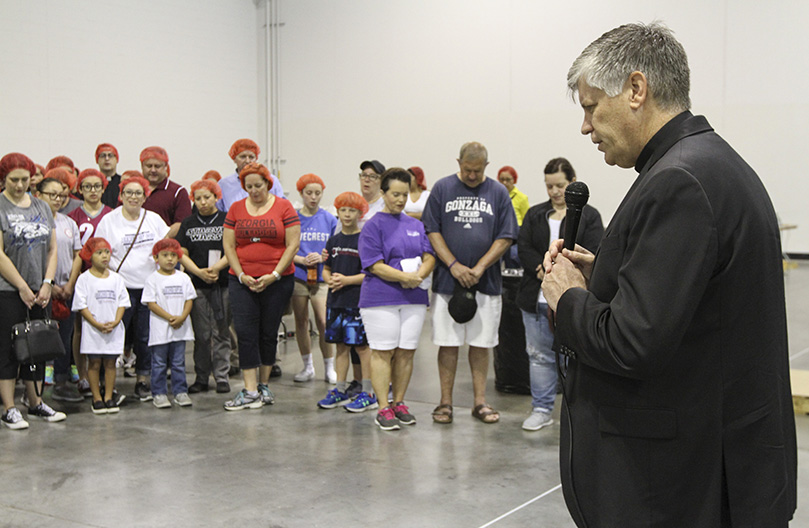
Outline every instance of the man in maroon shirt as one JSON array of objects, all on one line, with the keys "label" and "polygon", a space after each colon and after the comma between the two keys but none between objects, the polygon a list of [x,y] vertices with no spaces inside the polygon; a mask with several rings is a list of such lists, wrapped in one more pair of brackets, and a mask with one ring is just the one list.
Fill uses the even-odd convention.
[{"label": "man in maroon shirt", "polygon": [[181,221],[191,214],[191,203],[186,189],[175,182],[169,181],[168,177],[170,173],[168,153],[163,148],[156,146],[144,148],[140,155],[143,175],[149,182],[151,193],[144,204],[143,208],[159,214],[170,228],[167,238],[172,238],[176,236],[179,230]]}]

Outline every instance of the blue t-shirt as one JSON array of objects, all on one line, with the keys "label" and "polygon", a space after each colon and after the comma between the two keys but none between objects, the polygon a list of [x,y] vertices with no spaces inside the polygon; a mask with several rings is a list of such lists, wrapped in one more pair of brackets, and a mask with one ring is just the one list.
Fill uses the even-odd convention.
[{"label": "blue t-shirt", "polygon": [[[346,276],[353,276],[362,272],[362,267],[358,251],[360,232],[348,235],[341,232],[330,237],[326,245],[328,256],[326,263],[329,267],[332,273],[339,273]],[[327,301],[327,308],[357,308],[359,303],[361,284],[346,286],[335,292],[329,291]]]},{"label": "blue t-shirt", "polygon": [[380,260],[398,270],[402,270],[401,260],[410,258],[422,257],[423,253],[435,254],[425,232],[423,223],[405,214],[392,214],[381,212],[373,216],[364,226],[359,236],[359,249],[362,266],[366,275],[362,284],[359,307],[391,306],[407,304],[429,304],[428,291],[419,287],[408,289],[403,288],[399,282],[388,282],[371,273],[367,269]]},{"label": "blue t-shirt", "polygon": [[[327,242],[334,232],[338,223],[336,217],[320,207],[317,212],[311,216],[304,216],[299,209],[298,214],[301,226],[300,241],[300,245],[297,255],[304,257],[310,253],[316,253],[320,254],[325,247]],[[295,278],[305,282],[307,279],[307,267],[295,265]],[[318,282],[323,282],[322,276],[323,263],[317,265]]]},{"label": "blue t-shirt", "polygon": [[[441,179],[433,186],[422,216],[427,233],[440,233],[452,253],[459,263],[471,268],[488,252],[495,240],[504,239],[516,240],[518,235],[516,216],[507,189],[500,183],[488,178],[475,188],[467,187],[456,174]],[[499,265],[494,264],[485,271],[478,284],[478,291],[488,295],[501,295],[502,279]],[[438,259],[433,278],[433,291],[443,294],[453,294],[455,281],[446,265]]]},{"label": "blue t-shirt", "polygon": [[[216,205],[218,209],[224,212],[228,212],[232,204],[247,197],[247,193],[241,186],[241,182],[238,173],[234,173],[220,180],[218,183],[222,193],[222,198],[217,201]],[[277,197],[286,199],[280,182],[276,176],[271,174],[273,185],[269,192]]]}]

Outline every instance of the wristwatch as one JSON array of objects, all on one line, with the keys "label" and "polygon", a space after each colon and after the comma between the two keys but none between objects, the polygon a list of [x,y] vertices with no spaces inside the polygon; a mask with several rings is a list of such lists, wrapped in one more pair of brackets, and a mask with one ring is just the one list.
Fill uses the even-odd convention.
[{"label": "wristwatch", "polygon": [[53,279],[50,279],[46,278],[42,280],[43,284],[48,284],[51,286],[53,286]]},{"label": "wristwatch", "polygon": [[281,274],[274,270],[272,273],[272,274],[277,282],[279,280],[281,279]]}]

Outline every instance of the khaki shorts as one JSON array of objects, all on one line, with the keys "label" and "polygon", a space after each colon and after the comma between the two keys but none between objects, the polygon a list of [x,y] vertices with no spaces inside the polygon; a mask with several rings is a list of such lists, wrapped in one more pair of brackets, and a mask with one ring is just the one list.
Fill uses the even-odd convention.
[{"label": "khaki shorts", "polygon": [[481,348],[493,348],[499,344],[499,327],[502,309],[502,297],[498,295],[494,296],[476,292],[477,310],[473,318],[466,323],[460,324],[454,321],[448,311],[448,303],[452,296],[450,295],[433,293],[431,301],[432,321],[432,340],[435,345],[440,346],[456,347],[466,344]]},{"label": "khaki shorts", "polygon": [[305,282],[295,279],[294,285],[293,296],[302,296],[312,298],[326,298],[328,294],[328,288],[325,282],[321,282],[311,285]]}]

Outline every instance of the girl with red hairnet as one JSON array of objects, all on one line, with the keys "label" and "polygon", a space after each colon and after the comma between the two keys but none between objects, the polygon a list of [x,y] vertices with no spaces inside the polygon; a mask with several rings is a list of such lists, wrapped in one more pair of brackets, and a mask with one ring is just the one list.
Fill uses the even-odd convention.
[{"label": "girl with red hairnet", "polygon": [[322,273],[324,259],[322,253],[330,236],[334,233],[337,226],[337,219],[330,213],[319,207],[325,185],[322,179],[314,174],[307,174],[298,179],[297,188],[303,201],[303,207],[298,211],[301,227],[301,237],[299,250],[293,260],[295,264],[295,284],[292,296],[292,304],[296,328],[296,338],[303,363],[303,369],[292,378],[297,382],[307,382],[315,378],[315,372],[312,356],[308,306],[311,301],[319,336],[319,343],[324,362],[325,381],[332,384],[336,383],[336,375],[334,367],[333,349],[325,340],[326,309],[327,287],[323,280]]},{"label": "girl with red hairnet", "polygon": [[123,322],[133,334],[133,343],[136,375],[135,396],[144,402],[152,399],[148,382],[151,375],[151,357],[148,346],[149,332],[149,309],[140,302],[146,278],[155,270],[155,265],[151,252],[153,244],[168,234],[169,228],[158,214],[144,209],[143,205],[150,192],[149,181],[137,176],[121,181],[121,192],[122,205],[102,218],[96,230],[96,236],[103,237],[109,242],[112,249],[110,267],[123,278],[130,296],[130,307],[125,311]]},{"label": "girl with red hairnet", "polygon": [[218,394],[230,392],[229,377],[230,334],[229,327],[232,320],[228,291],[228,261],[223,251],[222,238],[225,213],[218,210],[215,204],[222,194],[215,180],[202,179],[193,183],[190,188],[196,211],[182,221],[176,238],[184,253],[181,262],[189,275],[196,290],[197,298],[190,313],[195,336],[195,344],[193,348],[195,380],[188,390],[191,394],[208,391],[208,381],[212,373]]},{"label": "girl with red hairnet", "polygon": [[294,265],[292,261],[300,243],[300,221],[290,202],[270,194],[271,181],[269,170],[263,165],[252,163],[245,166],[240,173],[240,180],[249,197],[233,204],[227,214],[224,225],[223,247],[230,265],[229,292],[235,328],[239,344],[239,360],[246,387],[225,404],[225,409],[232,411],[248,408],[259,408],[266,403],[273,403],[274,398],[267,385],[276,359],[278,328],[291,296],[294,284]]},{"label": "girl with red hairnet", "polygon": [[404,209],[405,213],[412,217],[420,220],[428,197],[430,193],[427,189],[425,176],[423,171],[419,166],[414,166],[407,169],[411,176],[410,189],[409,196]]},{"label": "girl with red hairnet", "polygon": [[29,425],[14,403],[14,387],[17,376],[24,380],[28,397],[28,414],[52,422],[64,420],[66,414],[52,410],[37,394],[35,378],[44,379],[45,364],[21,365],[16,360],[11,337],[13,326],[26,320],[29,314],[31,319],[41,319],[48,315],[46,309],[51,297],[57,262],[57,245],[54,220],[50,209],[46,203],[29,195],[30,177],[36,170],[32,161],[24,154],[12,153],[0,158],[0,180],[6,185],[0,196],[0,307],[0,397],[5,408],[1,423],[11,429],[26,429]]},{"label": "girl with red hairnet", "polygon": [[[81,313],[80,323],[82,328],[79,349],[81,354],[89,360],[88,378],[93,400],[91,408],[94,414],[110,414],[119,412],[118,401],[114,394],[114,386],[116,378],[116,357],[123,352],[125,337],[125,326],[122,322],[126,309],[131,306],[131,300],[123,279],[120,275],[108,269],[111,259],[111,246],[104,238],[92,237],[84,244],[79,255],[82,260],[91,262],[90,268],[81,275],[76,283],[72,311]],[[104,395],[100,388],[100,373],[102,362],[104,366]]]}]

